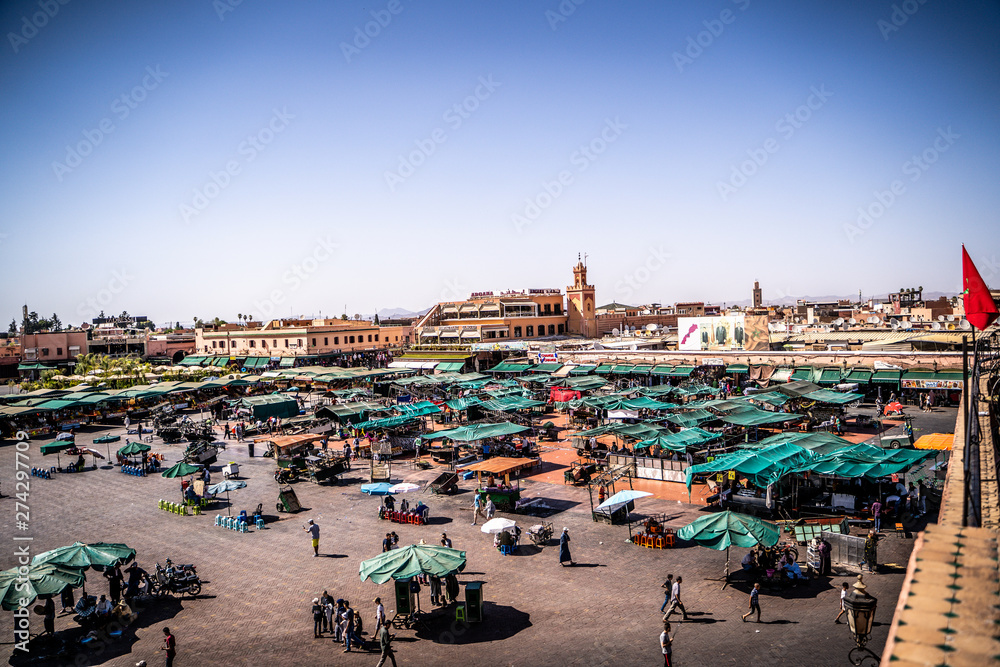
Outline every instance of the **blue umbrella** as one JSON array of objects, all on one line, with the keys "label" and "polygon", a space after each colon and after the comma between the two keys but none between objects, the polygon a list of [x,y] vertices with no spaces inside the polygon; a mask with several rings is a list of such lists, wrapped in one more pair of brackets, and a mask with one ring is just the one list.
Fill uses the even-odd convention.
[{"label": "blue umbrella", "polygon": [[390,491],[391,485],[387,483],[371,483],[361,485],[361,492],[370,495],[389,495]]},{"label": "blue umbrella", "polygon": [[638,498],[654,495],[652,493],[632,490],[624,490],[615,494],[609,498],[603,503],[599,505],[596,509],[608,509],[612,511]]},{"label": "blue umbrella", "polygon": [[236,490],[247,486],[246,482],[242,480],[226,480],[206,488],[207,493],[215,496],[223,492],[225,492],[227,496],[227,503],[229,503],[228,512],[231,517],[231,504],[229,501],[229,492],[232,490]]}]

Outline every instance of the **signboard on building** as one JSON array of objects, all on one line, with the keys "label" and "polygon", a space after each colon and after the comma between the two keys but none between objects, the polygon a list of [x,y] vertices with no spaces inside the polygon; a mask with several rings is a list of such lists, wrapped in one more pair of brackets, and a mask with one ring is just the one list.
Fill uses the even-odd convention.
[{"label": "signboard on building", "polygon": [[900,380],[902,388],[907,389],[931,389],[954,390],[963,390],[963,380],[919,379],[904,379]]},{"label": "signboard on building", "polygon": [[480,342],[471,344],[471,352],[492,351],[528,351],[528,341],[504,341],[502,342]]},{"label": "signboard on building", "polygon": [[718,351],[743,350],[746,340],[745,317],[742,314],[712,317],[678,317],[678,349],[685,351]]}]

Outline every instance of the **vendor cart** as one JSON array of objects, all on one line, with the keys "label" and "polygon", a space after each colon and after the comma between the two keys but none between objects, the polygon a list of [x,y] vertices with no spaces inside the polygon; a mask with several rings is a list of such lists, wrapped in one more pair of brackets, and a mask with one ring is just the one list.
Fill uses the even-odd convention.
[{"label": "vendor cart", "polygon": [[458,474],[450,472],[444,472],[437,477],[428,485],[432,492],[436,494],[448,494],[453,493],[457,490]]},{"label": "vendor cart", "polygon": [[223,467],[222,471],[225,479],[235,478],[239,478],[239,463],[231,462]]},{"label": "vendor cart", "polygon": [[312,482],[319,483],[330,481],[337,482],[337,475],[348,471],[349,467],[346,458],[342,457],[307,457],[305,460],[306,464],[305,473],[306,477]]},{"label": "vendor cart", "polygon": [[280,487],[276,508],[278,512],[296,512],[302,509],[293,487],[288,486]]},{"label": "vendor cart", "polygon": [[553,535],[554,529],[552,522],[544,522],[532,526],[528,529],[527,534],[532,543],[537,546],[546,546]]},{"label": "vendor cart", "polygon": [[217,462],[218,452],[225,449],[225,444],[220,442],[201,441],[193,442],[193,443],[186,448],[182,459],[187,463],[208,466]]}]

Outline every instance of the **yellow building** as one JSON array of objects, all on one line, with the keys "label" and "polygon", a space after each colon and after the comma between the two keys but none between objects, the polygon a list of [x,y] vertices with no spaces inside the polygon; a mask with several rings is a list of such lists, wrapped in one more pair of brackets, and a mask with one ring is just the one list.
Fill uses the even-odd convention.
[{"label": "yellow building", "polygon": [[196,328],[196,354],[243,356],[284,356],[329,355],[339,353],[402,347],[409,343],[412,329],[404,326],[382,327],[366,321],[331,319],[297,320],[271,320],[261,327],[246,327],[234,324],[227,324],[215,329]]}]

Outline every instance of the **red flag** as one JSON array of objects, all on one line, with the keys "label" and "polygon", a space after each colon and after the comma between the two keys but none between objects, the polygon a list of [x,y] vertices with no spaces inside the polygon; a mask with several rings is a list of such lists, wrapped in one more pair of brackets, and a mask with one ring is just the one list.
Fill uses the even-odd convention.
[{"label": "red flag", "polygon": [[977,329],[984,330],[998,318],[998,310],[988,288],[966,250],[963,243],[962,251],[963,259],[963,283],[964,287],[963,298],[966,319]]}]

